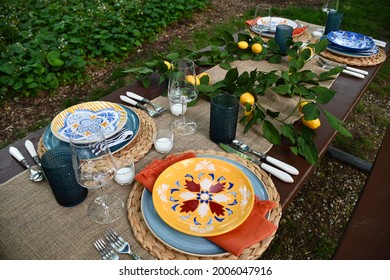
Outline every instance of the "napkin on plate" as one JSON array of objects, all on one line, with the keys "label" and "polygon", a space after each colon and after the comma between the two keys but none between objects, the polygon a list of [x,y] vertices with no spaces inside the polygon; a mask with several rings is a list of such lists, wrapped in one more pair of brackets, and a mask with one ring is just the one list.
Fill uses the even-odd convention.
[{"label": "napkin on plate", "polygon": [[[217,236],[205,237],[227,251],[237,256],[241,254],[243,250],[259,242],[273,233],[274,233],[277,228],[274,224],[267,220],[265,216],[269,211],[278,205],[273,201],[265,200],[261,200],[257,197],[255,197],[254,207],[246,220],[241,225],[229,232]],[[152,192],[154,184],[161,172],[171,165],[179,161],[197,156],[193,151],[178,155],[170,155],[163,159],[155,159],[135,176],[135,179],[144,186],[151,192]]]}]

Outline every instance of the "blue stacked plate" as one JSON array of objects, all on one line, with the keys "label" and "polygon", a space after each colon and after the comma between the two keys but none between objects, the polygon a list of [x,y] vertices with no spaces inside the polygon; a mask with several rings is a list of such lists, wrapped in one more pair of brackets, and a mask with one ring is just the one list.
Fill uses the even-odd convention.
[{"label": "blue stacked plate", "polygon": [[[127,114],[127,120],[124,126],[127,129],[133,131],[133,136],[129,138],[125,141],[118,144],[109,148],[112,153],[119,151],[124,148],[134,140],[139,131],[140,127],[140,121],[138,115],[130,108],[126,106],[121,105],[119,106],[123,107]],[[69,147],[69,143],[63,141],[58,138],[52,133],[51,127],[50,125],[45,128],[42,138],[43,138],[43,144],[46,150],[49,150],[54,147],[61,146]],[[114,134],[112,137],[116,136]]]},{"label": "blue stacked plate", "polygon": [[375,55],[379,53],[379,49],[374,42],[371,37],[362,34],[349,31],[344,31],[341,30],[337,31],[333,31],[326,35],[329,42],[329,45],[327,49],[331,52],[344,56],[353,57],[369,57]]}]

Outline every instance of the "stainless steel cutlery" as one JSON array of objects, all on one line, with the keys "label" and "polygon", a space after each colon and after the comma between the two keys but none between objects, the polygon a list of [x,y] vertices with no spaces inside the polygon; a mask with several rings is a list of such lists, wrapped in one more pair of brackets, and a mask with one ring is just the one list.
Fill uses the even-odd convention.
[{"label": "stainless steel cutlery", "polygon": [[121,101],[122,101],[131,105],[137,108],[139,108],[146,111],[150,117],[154,117],[160,114],[160,113],[154,110],[150,109],[138,102],[134,100],[127,96],[121,95],[120,97]]},{"label": "stainless steel cutlery", "polygon": [[226,144],[220,143],[220,147],[226,151],[230,153],[234,153],[236,154],[242,158],[254,163],[260,166],[260,167],[274,176],[285,182],[289,183],[293,183],[294,181],[292,177],[287,173],[281,170],[263,162],[260,160],[256,158],[251,157],[237,150]]},{"label": "stainless steel cutlery", "polygon": [[141,96],[133,92],[126,92],[126,95],[131,98],[135,100],[139,101],[143,103],[146,103],[152,106],[153,106],[154,110],[160,113],[161,113],[167,110],[166,109],[152,102],[148,99]]},{"label": "stainless steel cutlery", "polygon": [[[122,101],[136,107],[146,111],[150,117],[155,117],[167,111],[166,109],[161,106],[155,104],[148,99],[141,96],[132,92],[126,92],[126,97],[125,95],[121,95],[120,97],[121,101]],[[154,109],[150,109],[148,108],[143,104],[148,104],[152,106],[153,108]]]},{"label": "stainless steel cutlery", "polygon": [[30,180],[37,182],[42,180],[44,177],[44,175],[42,171],[39,166],[41,165],[35,166],[31,166],[28,162],[24,157],[20,151],[15,147],[11,146],[9,149],[9,153],[16,159],[25,167],[29,170],[30,174],[29,176]]},{"label": "stainless steel cutlery", "polygon": [[262,153],[257,151],[251,150],[249,146],[243,142],[239,140],[235,139],[234,141],[233,139],[233,145],[241,151],[245,153],[249,152],[255,155],[268,162],[292,175],[298,175],[299,171],[294,167],[286,163],[272,157],[264,153]]},{"label": "stainless steel cutlery", "polygon": [[327,69],[331,69],[336,67],[340,67],[344,68],[343,73],[359,78],[364,79],[367,74],[368,76],[368,72],[364,70],[359,69],[341,64],[333,62],[328,61],[323,58],[318,56],[317,62],[319,63],[322,68]]},{"label": "stainless steel cutlery", "polygon": [[113,229],[110,228],[105,231],[105,237],[106,241],[100,238],[94,242],[94,245],[103,259],[106,260],[119,260],[119,254],[126,254],[130,255],[131,259],[136,260],[142,259],[136,254],[132,252],[131,248],[129,243],[123,239],[121,235],[120,235]]}]

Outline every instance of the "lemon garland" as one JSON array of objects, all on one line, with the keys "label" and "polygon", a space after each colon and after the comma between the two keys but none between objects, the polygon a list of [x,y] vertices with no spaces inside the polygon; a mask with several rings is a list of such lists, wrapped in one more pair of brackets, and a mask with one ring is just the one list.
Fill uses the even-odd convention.
[{"label": "lemon garland", "polygon": [[[248,32],[239,33],[236,40],[233,35],[228,32],[224,32],[221,37],[213,39],[210,48],[200,51],[190,51],[186,50],[181,53],[173,53],[150,62],[146,62],[142,67],[125,70],[125,72],[136,74],[136,78],[142,82],[145,87],[150,86],[150,75],[157,71],[160,75],[159,84],[168,79],[171,67],[170,62],[183,56],[193,60],[199,66],[213,66],[218,64],[227,71],[224,79],[211,85],[209,75],[205,72],[193,78],[189,82],[199,84],[199,93],[210,98],[223,92],[236,96],[246,108],[244,117],[239,121],[245,124],[245,133],[256,124],[262,123],[263,135],[271,144],[280,145],[283,137],[290,141],[290,149],[294,154],[303,156],[310,164],[315,164],[318,159],[318,152],[313,140],[315,129],[320,126],[319,117],[321,113],[325,115],[331,126],[343,135],[350,137],[350,133],[343,127],[342,122],[320,106],[332,100],[335,92],[325,87],[320,86],[319,82],[332,79],[343,70],[340,66],[318,75],[308,70],[302,70],[305,63],[315,55],[320,53],[327,47],[328,43],[326,39],[314,44],[305,44],[301,42],[288,41],[289,48],[288,53],[288,69],[278,74],[274,71],[267,73],[255,70],[239,74],[237,69],[231,67],[230,63],[236,60],[266,60],[270,63],[279,63],[281,59],[280,49],[274,39],[269,39],[266,44],[259,36],[253,36]],[[301,111],[303,127],[298,128],[282,120],[278,119],[279,112],[271,112],[262,107],[256,100],[256,96],[264,95],[269,88],[273,93],[288,96],[299,96],[300,100],[295,109]],[[282,124],[280,132],[267,118],[274,119]]]}]

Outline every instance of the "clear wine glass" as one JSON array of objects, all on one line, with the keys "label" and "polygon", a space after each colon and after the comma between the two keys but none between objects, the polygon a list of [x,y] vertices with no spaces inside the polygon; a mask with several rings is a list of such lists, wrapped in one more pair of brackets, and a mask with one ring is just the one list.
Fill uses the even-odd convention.
[{"label": "clear wine glass", "polygon": [[266,32],[270,30],[272,25],[271,10],[272,6],[268,4],[257,4],[255,14],[253,19],[251,29],[256,33],[260,35],[264,32]]},{"label": "clear wine glass", "polygon": [[176,120],[170,124],[170,130],[174,133],[178,135],[189,135],[194,133],[197,128],[197,124],[193,121],[186,118],[185,114],[187,110],[187,103],[188,103],[196,99],[198,95],[198,90],[199,80],[196,76],[195,65],[193,61],[188,59],[180,59],[172,62],[171,72],[170,74],[168,88],[168,97],[172,103],[181,104],[182,106],[181,115],[180,113],[181,118]]},{"label": "clear wine glass", "polygon": [[[327,15],[332,11],[336,11],[338,10],[339,0],[325,0],[323,3],[322,8],[322,12],[326,13]],[[325,26],[322,26],[320,29],[316,30],[316,34],[312,34],[315,35],[317,34],[318,35],[314,37],[320,37],[324,34],[325,30]]]},{"label": "clear wine glass", "polygon": [[101,195],[94,199],[88,207],[88,214],[91,219],[97,223],[102,224],[108,224],[113,222],[120,218],[124,213],[124,203],[120,198],[112,195],[104,194],[103,187],[111,185],[111,184],[116,173],[116,166],[112,155],[109,149],[108,145],[100,145],[100,152],[96,156],[96,151],[92,152],[92,144],[97,142],[106,141],[104,134],[98,126],[92,126],[88,127],[83,127],[83,133],[90,134],[88,144],[80,141],[80,136],[79,132],[73,133],[70,138],[70,144],[72,152],[72,162],[77,182],[82,186],[89,189],[101,189]]}]

